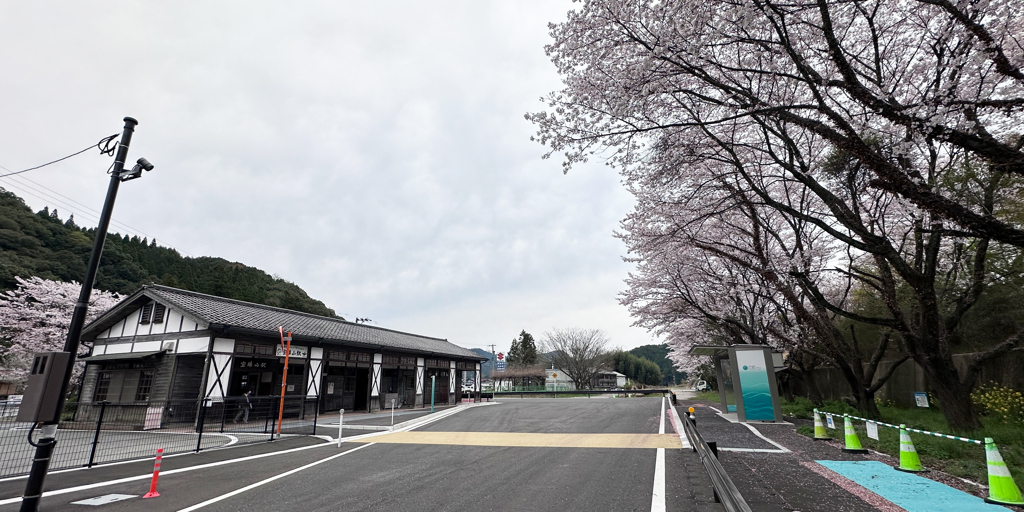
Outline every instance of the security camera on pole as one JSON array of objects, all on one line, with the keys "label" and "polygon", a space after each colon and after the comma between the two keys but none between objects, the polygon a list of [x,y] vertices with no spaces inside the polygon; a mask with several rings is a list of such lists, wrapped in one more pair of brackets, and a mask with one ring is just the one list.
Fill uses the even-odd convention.
[{"label": "security camera on pole", "polygon": [[[48,378],[31,381],[25,396],[33,396],[33,403],[22,406],[31,419],[19,413],[18,421],[32,421],[34,430],[38,425],[42,429],[38,443],[30,441],[36,448],[21,507],[21,512],[34,512],[38,510],[45,478],[56,442],[55,435],[66,398],[67,389],[72,375],[80,337],[106,237],[116,196],[120,182],[140,178],[143,170],[150,171],[155,167],[142,157],[132,169],[126,171],[124,167],[132,135],[138,122],[130,117],[125,117],[123,130],[118,146],[112,169],[106,197],[101,213],[85,277],[78,300],[75,305],[63,352],[37,356],[41,361],[38,371],[32,371],[42,376],[46,372]],[[58,375],[52,372],[63,372],[62,381]]]}]

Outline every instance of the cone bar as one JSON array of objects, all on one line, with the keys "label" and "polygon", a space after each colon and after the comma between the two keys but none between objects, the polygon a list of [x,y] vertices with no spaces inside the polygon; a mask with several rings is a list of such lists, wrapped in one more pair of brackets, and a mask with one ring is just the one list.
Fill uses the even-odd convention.
[{"label": "cone bar", "polygon": [[163,447],[157,450],[153,474],[151,481],[151,486],[149,492],[142,497],[144,498],[150,498],[159,497],[160,495],[157,491],[157,484],[162,461]]},{"label": "cone bar", "polygon": [[848,414],[844,414],[845,447],[841,451],[848,453],[867,453],[867,450],[864,450],[855,431],[850,418]]},{"label": "cone bar", "polygon": [[814,409],[813,415],[814,423],[814,440],[830,440],[832,439],[828,434],[821,418],[817,409]]},{"label": "cone bar", "polygon": [[988,470],[989,484],[989,497],[984,500],[990,503],[1014,505],[1024,505],[1024,497],[1011,476],[1008,468],[1004,462],[992,438],[985,437],[985,447]]},{"label": "cone bar", "polygon": [[901,424],[899,428],[900,448],[900,464],[894,469],[907,472],[921,472],[925,471],[922,466],[918,455],[907,430],[905,424]]}]

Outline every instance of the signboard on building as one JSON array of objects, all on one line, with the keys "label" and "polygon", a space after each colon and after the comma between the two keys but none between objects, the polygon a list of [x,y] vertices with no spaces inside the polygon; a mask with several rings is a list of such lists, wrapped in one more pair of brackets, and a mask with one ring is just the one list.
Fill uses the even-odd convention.
[{"label": "signboard on building", "polygon": [[506,371],[505,370],[506,365],[505,361],[499,360],[496,364],[496,370],[500,372]]},{"label": "signboard on building", "polygon": [[[307,347],[303,347],[292,346],[290,349],[290,358],[307,358],[308,349]],[[279,344],[276,348],[276,355],[279,357],[285,357],[285,351]]]}]

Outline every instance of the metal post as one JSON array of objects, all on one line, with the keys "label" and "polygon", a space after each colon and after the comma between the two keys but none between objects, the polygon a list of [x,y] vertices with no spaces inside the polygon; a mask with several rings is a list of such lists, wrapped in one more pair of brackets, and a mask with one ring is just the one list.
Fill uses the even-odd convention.
[{"label": "metal post", "polygon": [[206,404],[209,399],[205,398],[200,400],[200,409],[198,415],[198,426],[197,424],[198,437],[196,451],[198,453],[201,449],[202,436],[205,429],[205,424]]},{"label": "metal post", "polygon": [[279,327],[279,332],[281,336],[281,343],[285,353],[285,359],[282,377],[281,395],[281,399],[279,407],[279,413],[275,430],[279,438],[280,435],[281,424],[283,421],[283,417],[284,399],[286,391],[287,379],[287,375],[289,366],[290,352],[290,347],[292,339],[292,332],[289,330],[287,337],[284,336],[283,327]]},{"label": "metal post", "polygon": [[341,409],[339,415],[339,428],[338,447],[341,448],[342,439],[343,425],[343,421],[344,409]]},{"label": "metal post", "polygon": [[89,460],[87,467],[91,468],[93,466],[98,442],[98,440],[106,406],[108,402],[106,401],[101,401],[100,404],[101,407],[98,418]]},{"label": "metal post", "polygon": [[318,418],[319,401],[319,397],[314,400],[314,418],[312,435],[316,435],[317,422]]},{"label": "metal post", "polygon": [[432,375],[431,378],[431,413],[435,412],[434,411],[435,401],[435,387],[436,375]]},{"label": "metal post", "polygon": [[396,400],[397,399],[392,399],[391,402],[391,430],[393,430],[394,424],[394,411]]},{"label": "metal post", "polygon": [[[70,359],[62,382],[58,398],[57,411],[63,411],[66,399],[67,389],[73,373],[80,337],[105,241],[107,232],[123,169],[134,128],[139,123],[131,117],[125,117],[123,130],[119,143],[112,169],[106,197],[101,213],[87,269],[78,300],[75,305],[63,351],[70,353]],[[55,443],[56,423],[46,423],[42,432],[53,435],[40,439],[26,485],[21,508],[21,512],[35,512],[39,506],[42,490]]]}]

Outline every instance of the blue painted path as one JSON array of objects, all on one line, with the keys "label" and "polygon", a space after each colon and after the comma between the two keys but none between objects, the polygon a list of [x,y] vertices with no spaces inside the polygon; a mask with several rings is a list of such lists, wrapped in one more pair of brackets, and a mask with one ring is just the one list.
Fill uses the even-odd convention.
[{"label": "blue painted path", "polygon": [[986,503],[980,498],[926,478],[909,473],[898,471],[886,464],[876,461],[832,461],[822,460],[816,462],[910,512],[1007,512],[1006,508]]}]

